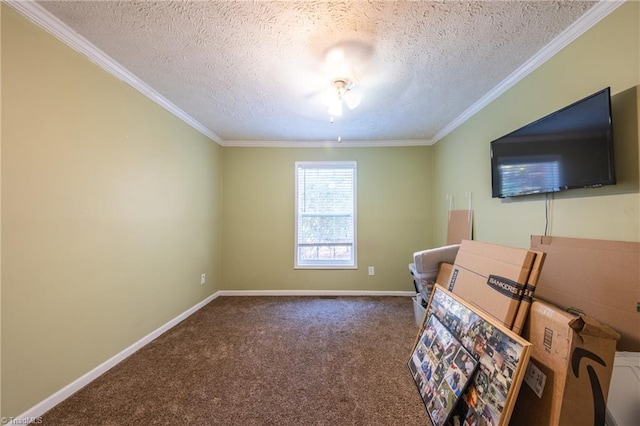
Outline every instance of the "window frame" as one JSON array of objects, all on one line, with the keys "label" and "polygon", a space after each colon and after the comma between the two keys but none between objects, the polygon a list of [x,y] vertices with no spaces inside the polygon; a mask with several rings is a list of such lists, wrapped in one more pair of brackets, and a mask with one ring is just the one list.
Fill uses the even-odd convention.
[{"label": "window frame", "polygon": [[[358,269],[357,257],[357,161],[296,161],[294,166],[295,182],[294,193],[295,191],[294,214],[294,269]],[[336,260],[308,262],[301,262],[298,255],[299,247],[299,217],[298,213],[299,207],[299,193],[298,189],[299,181],[299,168],[318,168],[335,169],[340,168],[353,170],[353,181],[352,185],[353,199],[352,213],[353,217],[352,261],[336,261]]]}]

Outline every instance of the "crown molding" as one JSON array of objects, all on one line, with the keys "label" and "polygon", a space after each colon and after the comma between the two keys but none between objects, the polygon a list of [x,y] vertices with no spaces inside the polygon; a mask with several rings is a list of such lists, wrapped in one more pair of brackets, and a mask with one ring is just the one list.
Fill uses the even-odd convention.
[{"label": "crown molding", "polygon": [[398,147],[421,146],[429,146],[434,144],[433,140],[427,139],[395,140],[349,140],[347,139],[340,142],[334,140],[330,141],[261,141],[239,140],[226,140],[220,144],[224,147],[248,147],[307,148],[325,148],[329,147],[334,148],[375,147]]},{"label": "crown molding", "polygon": [[432,138],[432,144],[436,143],[465,122],[536,69],[620,6],[627,0],[601,0],[565,30],[557,36],[537,53],[484,96],[441,130]]},{"label": "crown molding", "polygon": [[85,56],[92,62],[113,76],[129,85],[201,133],[220,145],[224,140],[149,86],[143,81],[87,40],[45,9],[32,0],[2,0],[25,17],[76,51]]}]

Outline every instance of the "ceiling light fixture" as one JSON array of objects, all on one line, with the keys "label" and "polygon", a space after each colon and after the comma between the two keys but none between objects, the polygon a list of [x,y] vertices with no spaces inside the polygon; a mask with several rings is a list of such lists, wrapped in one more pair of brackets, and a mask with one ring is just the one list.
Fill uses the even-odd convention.
[{"label": "ceiling light fixture", "polygon": [[337,116],[341,116],[343,113],[343,100],[349,109],[354,109],[359,105],[362,99],[360,93],[354,90],[356,86],[355,82],[353,80],[345,78],[339,78],[332,81],[331,87],[324,91],[322,96],[323,102],[328,108],[329,115],[332,117]]}]

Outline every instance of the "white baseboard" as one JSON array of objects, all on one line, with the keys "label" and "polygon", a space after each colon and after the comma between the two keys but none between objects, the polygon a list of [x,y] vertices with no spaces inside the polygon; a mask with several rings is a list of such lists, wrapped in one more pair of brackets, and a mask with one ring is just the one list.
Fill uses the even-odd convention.
[{"label": "white baseboard", "polygon": [[222,290],[217,293],[221,296],[317,296],[391,296],[414,297],[416,293],[411,291],[362,291],[340,290]]},{"label": "white baseboard", "polygon": [[358,296],[392,296],[411,297],[415,296],[415,292],[407,291],[358,291],[336,290],[227,290],[218,291],[142,338],[119,353],[56,392],[20,415],[12,418],[8,425],[24,425],[26,418],[37,423],[37,419],[54,407],[81,389],[119,363],[200,309],[213,300],[222,296]]},{"label": "white baseboard", "polygon": [[134,343],[122,351],[85,374],[18,416],[10,418],[9,425],[24,425],[27,419],[37,423],[37,419],[54,407],[87,385],[101,375],[173,327],[221,295],[219,291],[213,294]]}]

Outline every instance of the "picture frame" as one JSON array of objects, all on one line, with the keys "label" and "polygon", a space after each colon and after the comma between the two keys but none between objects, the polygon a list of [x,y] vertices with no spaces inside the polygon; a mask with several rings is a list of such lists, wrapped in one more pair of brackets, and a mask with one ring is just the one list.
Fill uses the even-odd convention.
[{"label": "picture frame", "polygon": [[[445,425],[450,418],[457,417],[463,426],[508,425],[530,356],[531,344],[510,330],[488,314],[436,283],[428,304],[407,365],[432,423],[436,426]],[[454,372],[462,373],[455,386],[445,379],[448,372],[451,378]],[[435,391],[452,390],[456,390],[451,394],[440,392]],[[428,365],[423,366],[426,356]]]}]

